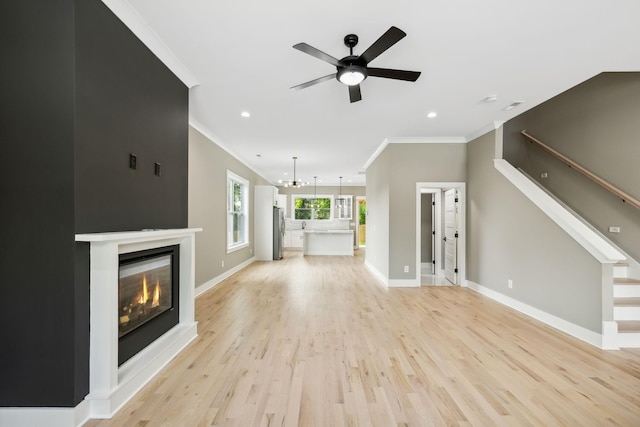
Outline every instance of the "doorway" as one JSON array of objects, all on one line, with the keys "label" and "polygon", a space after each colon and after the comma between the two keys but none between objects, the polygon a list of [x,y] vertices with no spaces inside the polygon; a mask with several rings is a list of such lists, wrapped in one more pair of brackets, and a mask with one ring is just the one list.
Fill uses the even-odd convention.
[{"label": "doorway", "polygon": [[357,247],[366,247],[366,221],[367,217],[366,202],[366,197],[362,196],[356,196],[356,203],[357,208],[356,217],[357,218],[356,225],[356,237]]},{"label": "doorway", "polygon": [[[464,285],[466,280],[465,267],[465,249],[466,245],[465,234],[465,183],[457,182],[423,182],[416,185],[416,261],[417,279],[423,285]],[[427,209],[432,211],[431,222],[426,221],[427,214],[422,212]],[[428,267],[430,251],[433,268]]]}]

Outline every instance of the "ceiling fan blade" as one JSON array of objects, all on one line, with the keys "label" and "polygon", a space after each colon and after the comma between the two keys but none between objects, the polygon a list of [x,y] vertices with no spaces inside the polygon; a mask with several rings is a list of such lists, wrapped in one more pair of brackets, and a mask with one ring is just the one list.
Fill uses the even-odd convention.
[{"label": "ceiling fan blade", "polygon": [[394,26],[393,26],[370,46],[364,53],[360,55],[360,59],[363,59],[367,64],[396,43],[406,36],[406,33]]},{"label": "ceiling fan blade", "polygon": [[410,81],[415,82],[421,74],[421,72],[410,71],[402,70],[389,69],[377,68],[367,68],[368,76],[387,78],[394,79]]},{"label": "ceiling fan blade", "polygon": [[360,85],[351,85],[353,86],[349,86],[349,90],[350,102],[353,103],[361,100],[362,99],[361,94]]},{"label": "ceiling fan blade", "polygon": [[343,64],[337,59],[309,45],[305,43],[299,43],[295,45],[294,44],[293,48],[305,53],[306,53],[319,59],[329,63],[335,66],[343,66]]},{"label": "ceiling fan blade", "polygon": [[290,89],[297,90],[303,89],[314,85],[334,78],[336,77],[336,73],[333,73],[307,82],[296,86],[291,87]]}]

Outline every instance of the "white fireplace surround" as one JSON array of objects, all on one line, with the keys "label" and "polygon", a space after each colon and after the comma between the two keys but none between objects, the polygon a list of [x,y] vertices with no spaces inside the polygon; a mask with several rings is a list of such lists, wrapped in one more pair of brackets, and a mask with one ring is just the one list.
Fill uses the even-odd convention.
[{"label": "white fireplace surround", "polygon": [[[197,336],[197,323],[195,319],[195,234],[202,228],[191,228],[84,234],[77,234],[75,241],[90,243],[90,350],[89,395],[74,408],[0,408],[0,427],[42,426],[53,427],[79,427],[91,418],[103,419],[110,418],[125,404],[169,362]],[[118,274],[120,254],[152,249],[172,245],[180,245],[179,267],[180,271],[179,323],[118,368]]]},{"label": "white fireplace surround", "polygon": [[[74,408],[0,408],[0,427],[42,426],[53,427],[79,427],[91,418],[103,419],[110,418],[125,404],[169,362],[197,336],[197,323],[195,319],[195,234],[202,228],[191,228],[102,233],[76,234],[75,241],[90,243],[90,354],[89,395]],[[180,245],[179,267],[180,271],[179,310],[179,323],[118,368],[118,275],[120,254],[152,249],[172,245]]]},{"label": "white fireplace surround", "polygon": [[[75,241],[90,242],[90,376],[89,394],[85,399],[88,403],[88,418],[110,418],[190,342],[197,336],[197,323],[195,319],[195,233],[203,229],[194,228],[104,233],[78,234]],[[179,302],[179,323],[118,368],[118,271],[120,254],[151,249],[180,244],[179,267],[180,279]]]}]

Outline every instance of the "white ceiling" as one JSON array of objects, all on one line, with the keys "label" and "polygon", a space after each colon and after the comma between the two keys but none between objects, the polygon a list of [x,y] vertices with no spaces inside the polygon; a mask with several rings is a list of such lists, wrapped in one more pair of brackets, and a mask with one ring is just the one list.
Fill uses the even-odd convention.
[{"label": "white ceiling", "polygon": [[[273,183],[283,178],[292,178],[293,156],[298,156],[297,177],[312,181],[315,174],[322,184],[337,184],[339,175],[344,177],[343,185],[364,184],[363,166],[385,140],[429,141],[466,139],[497,121],[505,121],[603,71],[640,71],[640,0],[393,0],[327,0],[316,2],[297,0],[102,0],[113,9],[129,10],[130,19],[123,19],[138,35],[147,25],[162,43],[142,39],[155,51],[166,46],[178,62],[171,68],[189,84],[197,82],[190,90],[190,122]],[[404,30],[408,35],[373,61],[370,66],[422,71],[416,83],[370,77],[361,84],[363,101],[349,104],[348,89],[334,79],[297,92],[289,87],[335,72],[334,66],[291,48],[302,41],[340,59],[349,53],[342,40],[346,34],[355,33],[361,38],[353,53],[360,54],[392,25]],[[515,101],[525,101],[521,106],[508,112],[501,109]],[[482,102],[489,94],[499,97],[495,103]],[[431,120],[425,115],[436,110],[439,116]],[[249,119],[240,116],[242,110],[252,113]]]}]

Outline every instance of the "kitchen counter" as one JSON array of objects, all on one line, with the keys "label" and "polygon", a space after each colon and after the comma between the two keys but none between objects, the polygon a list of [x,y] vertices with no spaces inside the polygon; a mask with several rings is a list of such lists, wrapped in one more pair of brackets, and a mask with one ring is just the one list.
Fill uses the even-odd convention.
[{"label": "kitchen counter", "polygon": [[304,230],[303,249],[304,255],[346,255],[353,256],[354,252],[353,246],[354,246],[353,230]]}]

